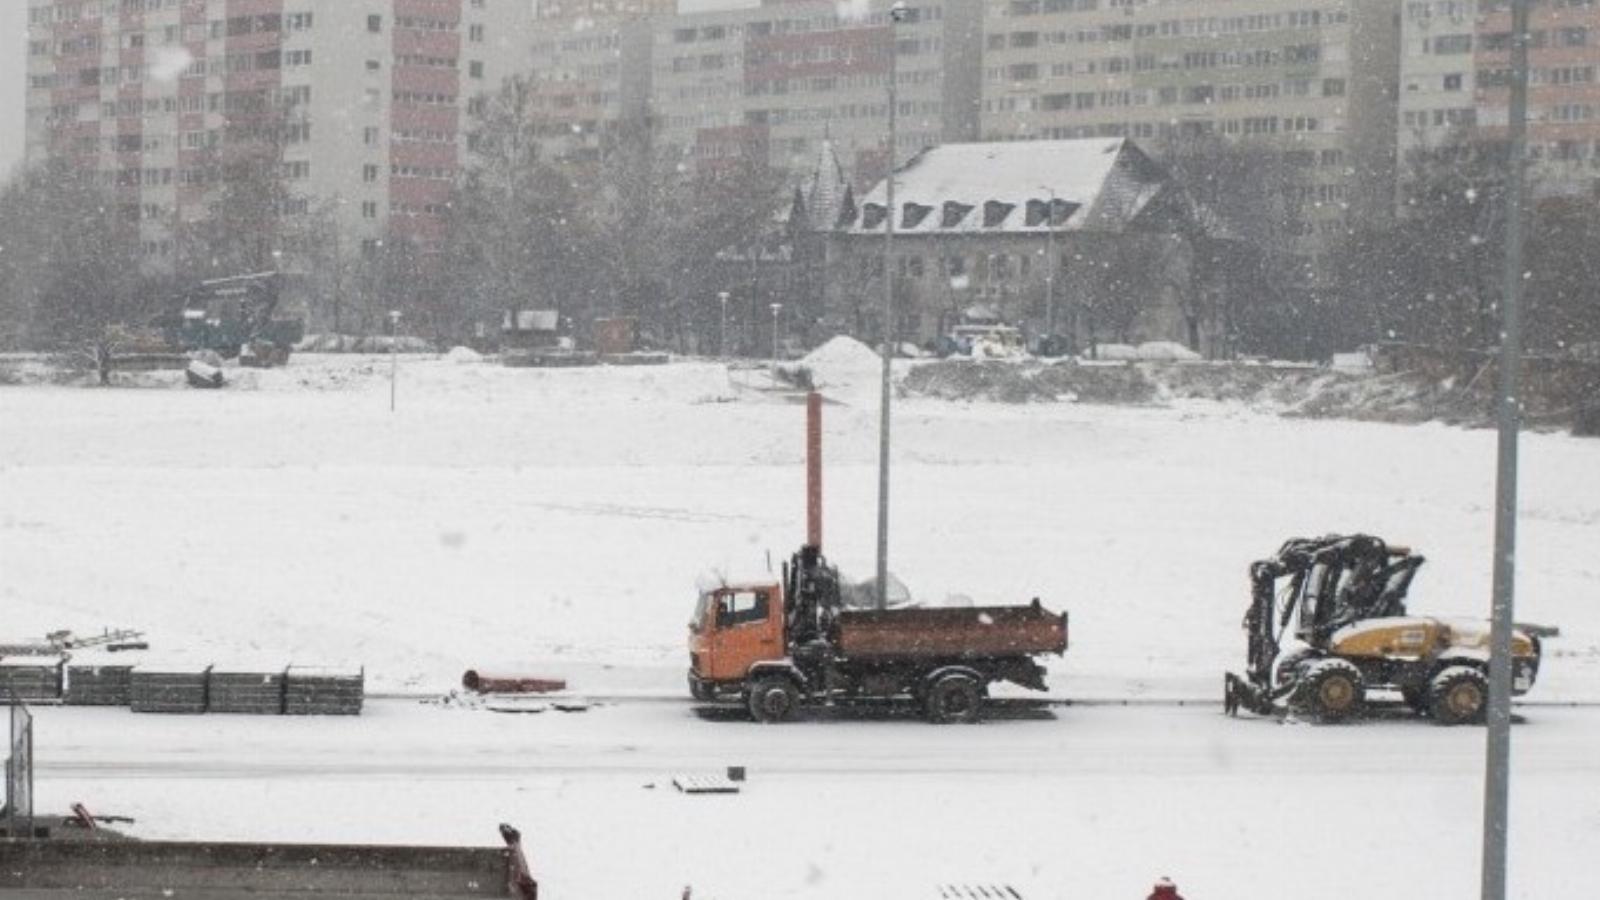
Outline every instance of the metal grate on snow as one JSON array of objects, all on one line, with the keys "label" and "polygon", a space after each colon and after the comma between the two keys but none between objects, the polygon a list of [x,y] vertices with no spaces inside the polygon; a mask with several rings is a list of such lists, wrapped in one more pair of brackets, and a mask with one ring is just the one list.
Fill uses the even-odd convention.
[{"label": "metal grate on snow", "polygon": [[938,897],[942,900],[1002,900],[1022,900],[1022,894],[1012,887],[1008,885],[963,884],[959,885],[940,885],[938,891]]},{"label": "metal grate on snow", "polygon": [[707,775],[682,774],[673,777],[672,784],[685,794],[718,794],[737,793],[741,790],[739,784],[731,780],[725,774]]}]

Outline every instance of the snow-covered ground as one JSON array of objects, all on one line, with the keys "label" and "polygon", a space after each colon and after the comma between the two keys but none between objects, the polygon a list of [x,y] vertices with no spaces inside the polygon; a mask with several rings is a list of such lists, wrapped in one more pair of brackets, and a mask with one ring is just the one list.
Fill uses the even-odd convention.
[{"label": "snow-covered ground", "polygon": [[[39,716],[40,801],[52,809],[76,798],[139,817],[141,835],[489,843],[500,818],[524,825],[553,897],[669,896],[693,882],[698,897],[921,896],[938,881],[1011,881],[1035,897],[1137,897],[1155,875],[1172,873],[1192,898],[1464,897],[1475,886],[1482,732],[1396,721],[1327,729],[1223,718],[1214,707],[1064,708],[1053,718],[940,729],[910,721],[809,723],[777,729],[695,719],[684,704],[635,702],[578,715],[499,716],[388,701],[355,720],[172,719],[110,710],[46,710]],[[443,693],[471,666],[565,676],[581,693],[680,695],[694,578],[705,567],[777,567],[803,536],[802,408],[754,373],[699,362],[647,368],[544,371],[440,359],[402,358],[397,413],[388,410],[387,358],[297,356],[286,370],[242,373],[228,391],[0,386],[0,639],[134,626],[168,657],[364,663],[373,690]],[[1050,667],[1056,696],[1115,698],[1216,698],[1224,669],[1241,666],[1247,564],[1292,536],[1361,529],[1416,546],[1430,558],[1414,591],[1413,611],[1479,617],[1488,609],[1495,435],[1446,427],[1288,420],[1230,405],[1193,403],[1141,410],[1066,404],[988,405],[909,399],[896,408],[891,566],[920,598],[1022,603],[1034,596],[1072,613],[1072,648]],[[1518,619],[1561,627],[1531,700],[1600,701],[1600,442],[1551,435],[1524,437]],[[1558,897],[1580,885],[1600,835],[1600,713],[1530,706],[1516,734],[1514,873],[1519,897]],[[844,378],[826,412],[826,549],[848,572],[872,571],[877,435],[871,388]],[[748,764],[754,782],[736,798],[682,798],[666,785],[673,771]]]},{"label": "snow-covered ground", "polygon": [[[0,388],[0,571],[6,638],[107,626],[145,629],[155,648],[215,663],[239,656],[364,663],[372,689],[443,691],[468,667],[513,667],[565,675],[578,690],[680,692],[694,579],[706,567],[777,568],[803,537],[803,410],[786,398],[759,390],[766,376],[698,362],[651,368],[547,371],[403,358],[398,412],[389,413],[386,358],[297,356],[287,370],[236,372],[251,390]],[[1053,664],[1053,689],[1072,696],[1213,696],[1223,669],[1241,664],[1247,564],[1292,536],[1361,529],[1416,546],[1430,558],[1418,579],[1413,610],[1479,617],[1488,609],[1495,436],[1485,431],[1282,419],[1213,403],[1142,410],[1052,403],[1015,406],[907,400],[896,409],[891,566],[921,599],[938,602],[954,594],[1002,604],[1037,597],[1072,614],[1072,650]],[[1535,697],[1600,699],[1600,441],[1531,434],[1524,439],[1518,619],[1561,626]],[[826,414],[826,549],[849,572],[873,571],[877,434],[872,392],[843,384]]]},{"label": "snow-covered ground", "polygon": [[[1161,874],[1173,876],[1191,900],[1453,900],[1476,896],[1484,739],[1480,729],[1445,729],[1408,719],[1337,728],[1226,718],[1212,708],[1064,708],[1047,717],[938,728],[916,720],[810,720],[782,726],[697,718],[686,704],[637,702],[576,713],[505,715],[378,700],[358,719],[140,716],[123,710],[45,709],[38,714],[39,801],[54,810],[80,799],[96,812],[134,816],[136,835],[246,840],[495,844],[498,821],[519,825],[548,898],[676,898],[687,884],[698,900],[804,897],[833,900],[935,900],[939,884],[1012,884],[1029,900],[1138,900]],[[1600,717],[1590,710],[1537,708],[1515,730],[1511,857],[1513,896],[1530,900],[1582,895],[1600,839]],[[719,774],[728,765],[746,765],[750,778],[738,796],[686,796],[671,787],[674,774]]]}]

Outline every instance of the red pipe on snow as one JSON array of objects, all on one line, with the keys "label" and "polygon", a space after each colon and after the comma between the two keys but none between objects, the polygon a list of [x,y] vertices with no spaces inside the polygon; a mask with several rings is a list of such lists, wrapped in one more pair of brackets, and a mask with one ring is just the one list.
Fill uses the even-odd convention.
[{"label": "red pipe on snow", "polygon": [[544,693],[563,690],[567,687],[565,680],[518,675],[480,673],[476,670],[467,670],[463,676],[462,684],[468,690],[480,693]]},{"label": "red pipe on snow", "polygon": [[822,541],[822,396],[814,391],[807,394],[806,472],[807,528],[807,545],[821,549]]}]

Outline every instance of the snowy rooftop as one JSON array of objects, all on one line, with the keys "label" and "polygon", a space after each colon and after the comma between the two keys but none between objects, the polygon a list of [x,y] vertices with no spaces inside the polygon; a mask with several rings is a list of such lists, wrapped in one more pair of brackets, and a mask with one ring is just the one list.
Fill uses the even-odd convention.
[{"label": "snowy rooftop", "polygon": [[[1160,195],[1176,193],[1173,180],[1128,139],[1101,139],[950,144],[926,150],[901,167],[896,178],[897,231],[910,234],[963,233],[1042,233],[1049,229],[1119,231],[1131,225]],[[863,200],[858,211],[847,211],[843,230],[854,233],[883,232],[886,185],[880,182]]]}]

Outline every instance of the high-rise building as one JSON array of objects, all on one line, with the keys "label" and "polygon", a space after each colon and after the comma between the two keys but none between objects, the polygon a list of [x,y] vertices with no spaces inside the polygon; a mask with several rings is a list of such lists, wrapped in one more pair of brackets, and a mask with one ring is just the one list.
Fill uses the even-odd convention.
[{"label": "high-rise building", "polygon": [[[1509,4],[1503,1],[1479,3],[1474,0],[1415,0],[1404,4],[1399,139],[1403,160],[1414,151],[1431,151],[1459,141],[1504,140],[1509,121],[1509,99],[1511,31]],[[1592,0],[1552,0],[1534,4],[1530,12],[1528,135],[1531,186],[1538,194],[1600,191],[1600,6]]]},{"label": "high-rise building", "polygon": [[999,0],[986,0],[981,131],[987,141],[1131,136],[1159,157],[1168,138],[1214,135],[1281,151],[1286,170],[1294,173],[1292,190],[1302,232],[1293,242],[1294,252],[1313,264],[1355,216],[1385,215],[1391,210],[1395,163],[1395,85],[1398,67],[1396,5],[1386,0]]},{"label": "high-rise building", "polygon": [[541,153],[548,160],[581,164],[597,161],[625,123],[644,124],[648,109],[651,86],[652,22],[676,14],[677,0],[540,0],[535,5],[529,71],[533,86],[533,103],[538,117]]},{"label": "high-rise building", "polygon": [[440,214],[466,150],[464,119],[471,101],[526,64],[530,16],[522,0],[29,0],[27,155],[32,163],[59,156],[94,170],[101,183],[115,191],[125,217],[138,223],[143,252],[152,267],[171,265],[177,228],[205,220],[213,184],[204,166],[219,148],[268,140],[281,150],[281,174],[291,196],[281,214],[291,217],[330,208],[346,251],[372,250],[390,232],[427,242],[438,235]]},{"label": "high-rise building", "polygon": [[899,111],[897,160],[903,161],[923,147],[977,138],[978,62],[981,51],[981,7],[973,0],[925,0],[909,3],[899,24],[889,22],[890,0],[769,0],[754,8],[680,15],[656,20],[653,54],[652,110],[664,147],[694,166],[723,166],[735,160],[758,160],[779,171],[803,176],[812,166],[822,141],[828,139],[857,179],[864,181],[883,171],[888,132],[888,80],[893,46]]}]

